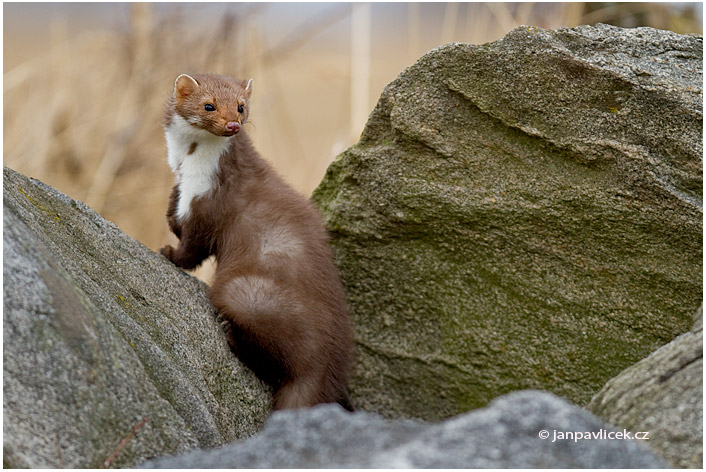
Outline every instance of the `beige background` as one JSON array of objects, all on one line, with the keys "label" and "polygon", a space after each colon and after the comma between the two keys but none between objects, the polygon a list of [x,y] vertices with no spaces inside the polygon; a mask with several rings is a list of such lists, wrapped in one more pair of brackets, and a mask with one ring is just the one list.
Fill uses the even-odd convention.
[{"label": "beige background", "polygon": [[[167,165],[162,125],[163,110],[175,77],[182,72],[215,72],[255,79],[251,121],[246,127],[261,154],[297,189],[308,196],[321,179],[329,163],[347,147],[355,143],[384,86],[429,49],[454,40],[479,44],[499,39],[516,26],[525,24],[548,28],[605,22],[631,27],[646,24],[685,33],[701,33],[702,4],[501,3],[351,4],[346,3],[110,4],[4,4],[4,164],[27,175],[35,177],[84,202],[155,251],[174,238],[169,232],[164,215],[173,178]],[[196,274],[208,280],[208,266]]]}]

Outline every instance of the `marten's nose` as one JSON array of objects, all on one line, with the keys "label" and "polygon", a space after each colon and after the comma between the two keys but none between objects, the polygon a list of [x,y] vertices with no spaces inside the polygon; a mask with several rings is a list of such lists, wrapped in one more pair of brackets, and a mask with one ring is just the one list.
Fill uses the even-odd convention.
[{"label": "marten's nose", "polygon": [[238,132],[240,128],[240,124],[237,122],[227,122],[225,126],[226,130],[230,132],[236,133]]}]

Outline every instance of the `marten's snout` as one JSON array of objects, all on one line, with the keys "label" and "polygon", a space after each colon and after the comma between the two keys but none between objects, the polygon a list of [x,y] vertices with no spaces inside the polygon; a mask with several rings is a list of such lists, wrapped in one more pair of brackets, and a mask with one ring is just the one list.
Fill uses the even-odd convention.
[{"label": "marten's snout", "polygon": [[232,121],[227,123],[226,123],[225,127],[227,131],[233,133],[237,133],[240,129],[240,125],[238,122]]}]

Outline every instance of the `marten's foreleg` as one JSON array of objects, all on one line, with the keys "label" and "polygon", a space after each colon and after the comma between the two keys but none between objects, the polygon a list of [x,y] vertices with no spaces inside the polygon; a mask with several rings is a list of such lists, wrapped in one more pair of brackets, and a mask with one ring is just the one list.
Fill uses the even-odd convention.
[{"label": "marten's foreleg", "polygon": [[178,202],[180,193],[178,185],[174,185],[170,196],[168,209],[166,214],[169,227],[171,231],[175,234],[177,238],[181,239],[182,224],[178,222],[176,215]]},{"label": "marten's foreleg", "polygon": [[195,268],[211,255],[211,250],[210,246],[203,236],[196,232],[192,225],[186,224],[181,226],[180,242],[177,248],[168,245],[162,248],[160,252],[178,267],[188,270],[191,270]]}]

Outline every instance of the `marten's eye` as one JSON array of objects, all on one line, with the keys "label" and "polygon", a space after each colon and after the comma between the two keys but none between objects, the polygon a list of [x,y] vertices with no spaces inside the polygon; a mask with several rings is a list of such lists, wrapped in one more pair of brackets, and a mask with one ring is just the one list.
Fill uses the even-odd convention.
[{"label": "marten's eye", "polygon": [[239,113],[243,113],[244,111],[244,107],[243,105],[239,105],[238,107],[238,111]]},{"label": "marten's eye", "polygon": [[206,111],[212,112],[210,111],[214,111],[217,109],[211,104],[206,104],[204,107]]}]

